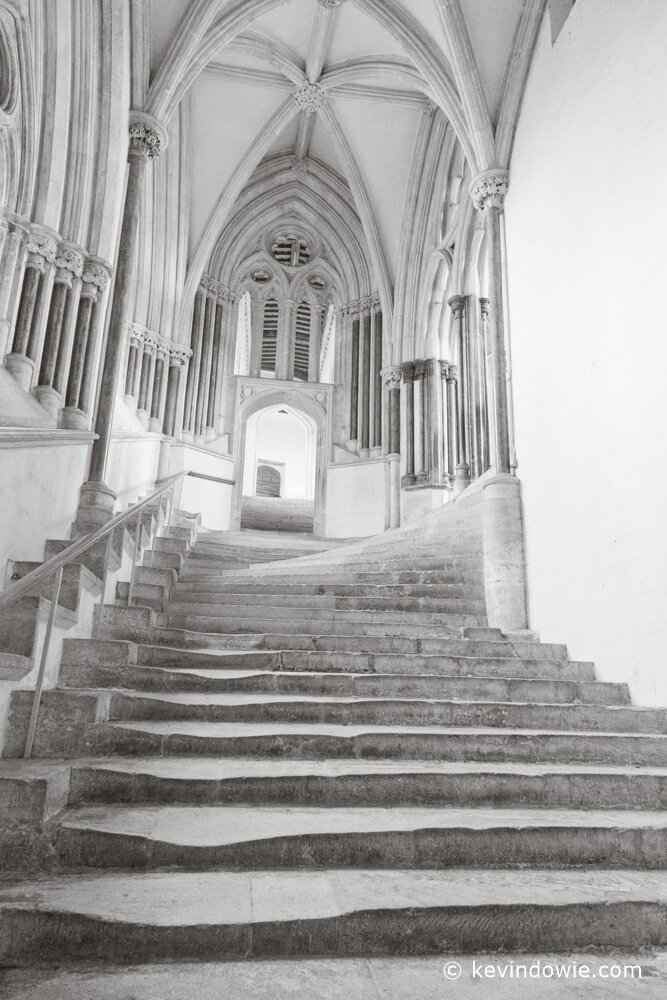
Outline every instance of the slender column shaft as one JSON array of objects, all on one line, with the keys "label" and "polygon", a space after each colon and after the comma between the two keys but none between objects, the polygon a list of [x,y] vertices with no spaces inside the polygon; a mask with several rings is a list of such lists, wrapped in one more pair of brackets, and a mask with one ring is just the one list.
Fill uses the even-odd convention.
[{"label": "slender column shaft", "polygon": [[198,371],[201,355],[201,341],[203,329],[206,294],[204,288],[198,288],[195,298],[190,345],[193,352],[188,363],[184,409],[184,429],[191,434],[194,430],[194,425],[196,390],[198,378]]},{"label": "slender column shaft", "polygon": [[449,365],[446,378],[447,400],[447,421],[448,439],[447,443],[448,459],[447,467],[449,476],[453,480],[456,474],[458,437],[457,422],[458,407],[457,392],[457,383],[458,373],[455,365]]},{"label": "slender column shaft", "polygon": [[197,395],[195,413],[195,435],[202,438],[204,431],[204,420],[207,409],[207,397],[211,367],[211,357],[215,311],[215,304],[211,296],[207,296],[205,306],[201,358],[197,388]]},{"label": "slender column shaft", "polygon": [[85,284],[79,302],[72,354],[66,396],[66,406],[74,408],[78,408],[79,399],[83,375],[86,351],[93,307],[97,294],[97,289],[93,286]]},{"label": "slender column shaft", "polygon": [[400,409],[400,387],[396,386],[392,386],[389,390],[390,434],[389,446],[390,454],[399,455],[401,450],[401,432]]},{"label": "slender column shaft", "polygon": [[147,411],[151,363],[152,365],[151,349],[149,344],[145,344],[142,355],[138,402],[138,410]]},{"label": "slender column shaft", "polygon": [[136,369],[138,361],[138,347],[134,342],[130,342],[128,353],[128,358],[125,385],[125,395],[132,397],[134,394],[134,390]]},{"label": "slender column shaft", "polygon": [[415,439],[414,416],[414,363],[409,362],[402,365],[406,423],[405,454],[406,461],[405,476],[410,482],[414,481],[415,471],[415,462],[414,447]]},{"label": "slender column shaft", "polygon": [[458,368],[459,374],[457,388],[457,479],[461,488],[470,481],[470,472],[468,438],[468,399],[467,388],[468,382],[466,341],[465,336],[465,298],[461,296],[454,296],[448,300],[452,310],[454,322],[454,334],[457,345],[459,364]]},{"label": "slender column shaft", "polygon": [[475,207],[484,212],[487,240],[489,271],[489,308],[487,328],[494,412],[492,421],[495,435],[495,467],[498,474],[511,474],[509,420],[509,409],[504,320],[502,248],[502,211],[504,199],[508,186],[508,175],[506,170],[492,169],[481,173],[471,184],[471,194]]},{"label": "slender column shaft", "polygon": [[180,364],[172,363],[169,367],[165,410],[164,423],[164,433],[170,437],[174,437],[175,433],[175,424],[180,380],[182,368]]},{"label": "slender column shaft", "polygon": [[74,343],[80,298],[82,290],[82,283],[80,278],[75,278],[66,300],[65,309],[57,355],[53,383],[53,387],[63,399],[68,379]]},{"label": "slender column shaft", "polygon": [[0,261],[0,363],[2,363],[9,348],[8,340],[11,327],[11,316],[15,299],[15,293],[22,268],[25,242],[28,231],[28,227],[17,218],[13,221],[8,219],[2,220],[6,230]]},{"label": "slender column shaft", "polygon": [[504,329],[502,277],[500,207],[491,206],[486,209],[486,220],[489,251],[490,275],[489,302],[489,326],[495,406],[496,456],[497,472],[509,474],[511,471],[508,409],[507,368]]},{"label": "slender column shaft", "polygon": [[16,354],[27,355],[28,345],[35,307],[40,283],[44,269],[44,263],[41,257],[32,258],[33,254],[26,265],[20,299],[17,319],[12,347],[12,353]]},{"label": "slender column shaft", "polygon": [[363,316],[361,351],[361,385],[360,418],[361,429],[360,446],[361,451],[368,452],[370,447],[370,398],[371,376],[371,312],[366,312]]},{"label": "slender column shaft", "polygon": [[309,346],[309,369],[308,380],[311,382],[319,382],[319,381],[323,315],[322,308],[318,305],[312,305],[311,310],[310,335]]},{"label": "slender column shaft", "polygon": [[294,378],[294,362],[297,303],[290,299],[284,299],[280,306],[277,351],[276,377],[279,379],[290,380]]},{"label": "slender column shaft", "polygon": [[354,316],[352,323],[351,366],[350,418],[350,441],[358,441],[359,382],[359,358],[360,336],[360,320],[358,316]]},{"label": "slender column shaft", "polygon": [[209,382],[207,414],[206,415],[206,427],[216,430],[216,418],[218,403],[220,351],[221,347],[223,316],[223,304],[217,301],[215,308],[212,357]]},{"label": "slender column shaft", "polygon": [[160,408],[164,373],[164,358],[158,355],[155,361],[155,372],[150,411],[150,418],[157,420]]},{"label": "slender column shaft", "polygon": [[54,282],[48,316],[45,344],[42,356],[39,377],[39,385],[51,387],[53,384],[67,297],[72,285],[72,274],[67,271],[59,271]]},{"label": "slender column shaft", "polygon": [[128,172],[113,297],[104,359],[95,427],[97,439],[93,444],[89,474],[89,481],[103,483],[106,472],[107,458],[111,435],[115,398],[134,271],[134,261],[138,235],[138,222],[141,196],[148,159],[157,156],[165,142],[165,137],[154,122],[144,115],[139,118],[135,115],[130,125],[130,141],[128,153]]},{"label": "slender column shaft", "polygon": [[100,329],[100,297],[99,294],[92,308],[84,365],[78,408],[91,417],[94,407],[94,391],[97,375],[97,360]]},{"label": "slender column shaft", "polygon": [[373,426],[372,447],[378,448],[382,446],[382,425],[383,421],[382,406],[382,378],[381,373],[382,369],[383,333],[383,315],[381,310],[377,310],[374,315],[374,341],[373,364],[374,375]]},{"label": "slender column shaft", "polygon": [[489,306],[488,298],[480,298],[481,324],[479,341],[480,355],[480,418],[482,433],[482,448],[481,457],[482,467],[481,471],[485,472],[490,466],[490,436],[489,413],[488,375],[487,356],[488,352],[487,343],[487,326]]},{"label": "slender column shaft", "polygon": [[423,478],[427,478],[430,471],[430,449],[429,445],[430,429],[430,399],[428,375],[429,367],[429,361],[422,361],[419,365],[418,372],[420,391],[420,473]]}]

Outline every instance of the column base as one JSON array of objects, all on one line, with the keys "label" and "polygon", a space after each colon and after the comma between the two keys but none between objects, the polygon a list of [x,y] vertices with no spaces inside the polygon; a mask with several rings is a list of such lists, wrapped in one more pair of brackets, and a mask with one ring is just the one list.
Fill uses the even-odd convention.
[{"label": "column base", "polygon": [[379,458],[383,456],[383,450],[381,446],[373,446],[370,451],[370,456],[373,458]]},{"label": "column base", "polygon": [[482,509],[483,531],[484,581],[488,623],[489,627],[501,629],[504,633],[528,629],[525,569],[525,555],[520,481],[511,475],[501,474],[490,479],[483,485],[483,505]]},{"label": "column base", "polygon": [[471,482],[470,473],[470,469],[468,465],[464,463],[457,466],[454,482],[454,493],[459,494],[469,486]]},{"label": "column base", "polygon": [[359,455],[361,459],[366,459],[370,457],[370,449],[366,447],[362,447],[359,451]]},{"label": "column base", "polygon": [[34,363],[31,359],[24,355],[10,353],[6,358],[5,365],[7,369],[25,391],[28,392],[31,386],[34,369]]},{"label": "column base", "polygon": [[149,429],[149,415],[147,411],[142,409],[137,409],[136,416],[141,424],[145,429]]},{"label": "column base", "polygon": [[124,397],[124,401],[128,408],[132,413],[135,413],[137,408],[137,402],[134,396],[127,394]]},{"label": "column base", "polygon": [[60,422],[63,429],[80,430],[88,430],[88,419],[86,414],[78,408],[72,407],[65,407],[61,412]]},{"label": "column base", "polygon": [[56,422],[61,406],[61,398],[59,393],[52,387],[44,385],[33,387],[32,394],[37,401]]},{"label": "column base", "polygon": [[162,429],[161,422],[156,417],[151,417],[148,423],[148,430],[155,433],[161,433]]},{"label": "column base", "polygon": [[108,522],[114,515],[114,508],[117,494],[105,484],[94,481],[86,481],[81,487],[79,505],[76,518],[73,527],[73,538],[79,538],[95,530]]},{"label": "column base", "polygon": [[214,440],[217,436],[215,429],[213,427],[207,426],[205,430],[205,441],[210,442],[208,441]]},{"label": "column base", "polygon": [[181,441],[188,443],[193,443],[193,435],[191,431],[182,430],[180,437]]},{"label": "column base", "polygon": [[413,474],[404,474],[401,479],[401,488],[405,489],[416,484],[416,476]]}]

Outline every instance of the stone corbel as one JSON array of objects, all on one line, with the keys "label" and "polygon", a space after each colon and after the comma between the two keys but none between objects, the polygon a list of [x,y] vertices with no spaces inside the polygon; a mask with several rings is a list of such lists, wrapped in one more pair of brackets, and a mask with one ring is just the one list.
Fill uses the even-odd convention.
[{"label": "stone corbel", "polygon": [[508,188],[509,174],[506,169],[494,168],[483,172],[474,179],[470,188],[471,195],[475,208],[481,211],[485,211],[489,208],[502,208]]}]

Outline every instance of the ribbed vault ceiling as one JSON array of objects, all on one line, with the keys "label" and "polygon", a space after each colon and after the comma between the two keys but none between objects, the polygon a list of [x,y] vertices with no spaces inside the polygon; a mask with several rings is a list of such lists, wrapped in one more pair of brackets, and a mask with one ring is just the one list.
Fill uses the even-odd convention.
[{"label": "ribbed vault ceiling", "polygon": [[[386,0],[379,18],[374,0],[287,0],[281,3],[253,0],[152,0],[152,89],[148,105],[158,113],[169,107],[180,87],[189,103],[192,132],[190,215],[190,257],[199,263],[207,260],[239,196],[258,165],[250,151],[261,148],[260,161],[287,154],[296,162],[313,158],[345,178],[367,239],[378,288],[392,288],[397,283],[401,242],[405,239],[406,202],[420,123],[434,100],[440,104],[428,66],[434,58],[445,92],[449,87],[461,121],[454,127],[469,155],[478,156],[472,173],[501,163],[494,149],[494,134],[502,94],[507,91],[512,71],[512,49],[530,12],[543,7],[543,0]],[[315,83],[326,93],[325,107],[301,111],[294,99],[295,89]],[[410,27],[410,40],[390,28],[403,18]],[[197,11],[201,11],[201,39],[197,39]],[[218,33],[228,40],[223,44],[211,45]],[[241,25],[245,9],[255,15]],[[317,106],[320,92],[312,94]]]}]

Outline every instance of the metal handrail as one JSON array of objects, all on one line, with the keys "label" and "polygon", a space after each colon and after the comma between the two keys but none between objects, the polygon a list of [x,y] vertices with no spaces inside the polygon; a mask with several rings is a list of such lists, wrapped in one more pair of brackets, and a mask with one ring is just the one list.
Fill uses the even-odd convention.
[{"label": "metal handrail", "polygon": [[[140,553],[144,510],[167,493],[171,492],[165,525],[169,527],[173,513],[175,488],[180,481],[189,476],[231,486],[235,485],[234,481],[185,469],[163,480],[149,496],[116,515],[103,525],[70,545],[61,552],[46,561],[0,594],[0,611],[11,607],[55,575],[54,585],[49,598],[51,603],[40,659],[24,752],[24,757],[29,758],[32,753],[51,639],[56,617],[64,568],[97,543],[107,538],[100,602],[104,605],[108,581],[114,531],[138,515],[133,551],[132,567],[127,600],[128,607],[132,604],[136,570]],[[151,548],[160,525],[160,514],[158,510],[156,530],[149,543]],[[99,614],[98,633],[102,625],[102,613]]]}]

